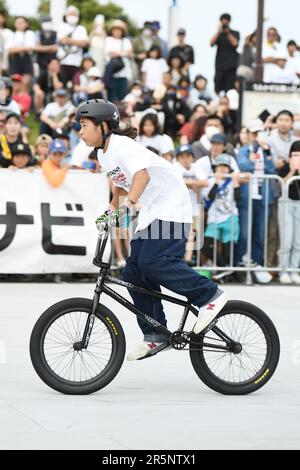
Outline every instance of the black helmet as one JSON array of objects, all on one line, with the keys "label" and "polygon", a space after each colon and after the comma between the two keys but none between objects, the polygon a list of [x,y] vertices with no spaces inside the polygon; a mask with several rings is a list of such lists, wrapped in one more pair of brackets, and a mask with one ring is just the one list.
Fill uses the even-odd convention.
[{"label": "black helmet", "polygon": [[103,121],[107,122],[109,129],[115,129],[119,127],[120,117],[118,109],[116,105],[112,103],[107,100],[99,99],[93,99],[85,102],[79,105],[76,112],[75,120],[79,121],[81,117],[82,118],[87,117],[94,118],[99,125]]}]

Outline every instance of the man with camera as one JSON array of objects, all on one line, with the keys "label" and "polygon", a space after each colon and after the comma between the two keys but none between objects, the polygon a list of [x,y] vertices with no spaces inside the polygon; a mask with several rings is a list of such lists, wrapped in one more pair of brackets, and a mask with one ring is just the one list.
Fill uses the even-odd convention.
[{"label": "man with camera", "polygon": [[239,55],[237,51],[239,43],[240,35],[238,31],[231,30],[230,26],[231,18],[229,14],[226,13],[220,16],[220,22],[217,33],[212,38],[210,43],[212,47],[216,45],[217,47],[216,61],[215,88],[216,93],[218,94],[222,91],[226,92],[234,87],[239,59]]}]

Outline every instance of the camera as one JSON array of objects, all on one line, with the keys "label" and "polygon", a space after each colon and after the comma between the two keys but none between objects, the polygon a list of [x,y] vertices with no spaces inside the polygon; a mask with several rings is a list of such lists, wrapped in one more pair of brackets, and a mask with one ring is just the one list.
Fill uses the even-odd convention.
[{"label": "camera", "polygon": [[223,32],[227,33],[230,29],[228,25],[223,25]]}]

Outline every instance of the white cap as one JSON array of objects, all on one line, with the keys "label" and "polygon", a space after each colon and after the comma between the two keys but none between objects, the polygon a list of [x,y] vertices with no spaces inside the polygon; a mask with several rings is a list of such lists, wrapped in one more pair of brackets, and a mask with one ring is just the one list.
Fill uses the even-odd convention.
[{"label": "white cap", "polygon": [[252,133],[261,132],[265,130],[264,127],[264,125],[261,119],[257,118],[255,118],[250,121],[247,126],[248,131]]}]

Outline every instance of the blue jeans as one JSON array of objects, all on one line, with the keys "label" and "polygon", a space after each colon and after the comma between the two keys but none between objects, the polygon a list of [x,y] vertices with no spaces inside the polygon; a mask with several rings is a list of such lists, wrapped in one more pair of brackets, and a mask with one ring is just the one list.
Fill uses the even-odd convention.
[{"label": "blue jeans", "polygon": [[[185,224],[155,220],[148,228],[136,233],[131,243],[131,253],[127,260],[124,272],[124,280],[139,286],[153,290],[160,291],[160,285],[178,294],[186,297],[194,305],[200,307],[208,303],[218,289],[217,285],[188,266],[182,259],[185,252],[185,247],[189,232],[190,224]],[[128,290],[135,306],[166,327],[167,323],[161,300]],[[160,342],[167,339],[164,335],[156,333],[151,326],[138,318],[138,323],[144,335],[144,340]]]},{"label": "blue jeans", "polygon": [[[266,207],[261,200],[253,200],[253,213],[252,236],[252,250],[251,257],[253,261],[260,265],[264,264],[264,249],[265,227],[265,215]],[[235,265],[241,262],[243,257],[247,252],[248,230],[248,207],[239,207],[240,235],[235,254]],[[268,212],[270,217],[272,206],[269,205]]]}]

